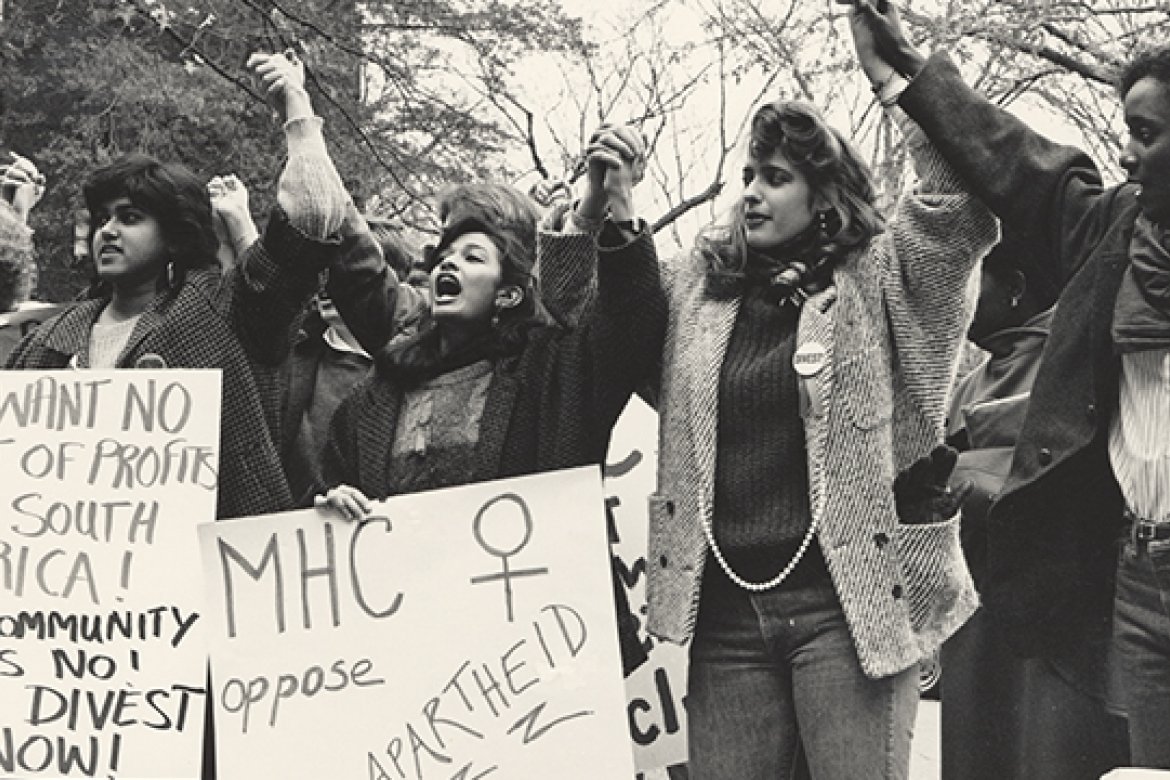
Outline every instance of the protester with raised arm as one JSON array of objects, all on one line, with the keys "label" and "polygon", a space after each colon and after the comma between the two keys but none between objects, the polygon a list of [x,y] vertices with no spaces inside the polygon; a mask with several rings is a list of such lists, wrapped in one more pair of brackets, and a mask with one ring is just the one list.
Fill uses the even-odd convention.
[{"label": "protester with raised arm", "polygon": [[[929,457],[942,438],[947,398],[973,302],[967,292],[975,264],[997,240],[997,225],[910,122],[901,126],[921,181],[901,201],[889,225],[878,211],[871,174],[846,139],[809,105],[781,100],[759,107],[753,119],[740,199],[728,224],[715,226],[701,237],[690,257],[663,270],[671,309],[657,402],[661,424],[658,490],[651,500],[648,568],[649,631],[661,638],[690,643],[688,695],[689,774],[694,780],[789,778],[805,758],[813,778],[906,778],[918,697],[918,662],[932,654],[974,611],[977,599],[960,550],[954,504],[938,485],[949,464]],[[918,461],[924,465],[898,494],[893,489],[895,476]],[[880,97],[892,105],[893,90]]]},{"label": "protester with raised arm", "polygon": [[315,117],[303,84],[303,69],[293,56],[254,54],[248,63],[284,122],[289,157],[278,183],[277,204],[260,241],[254,242],[226,274],[220,274],[211,201],[205,184],[183,165],[164,163],[142,154],[130,154],[92,172],[83,185],[95,274],[86,299],[45,323],[23,340],[7,361],[10,368],[217,368],[223,371],[217,517],[231,517],[290,509],[292,498],[280,464],[277,447],[280,394],[276,373],[288,350],[291,323],[316,288],[319,272],[328,258],[349,201],[325,149],[319,118]]},{"label": "protester with raised arm", "polygon": [[[577,260],[597,263],[599,283],[595,305],[575,328],[558,327],[539,315],[539,298],[532,276],[537,248],[537,213],[524,195],[497,184],[498,197],[486,199],[483,184],[472,208],[456,205],[464,199],[449,195],[450,213],[431,261],[430,281],[431,317],[416,337],[386,345],[374,354],[374,374],[342,403],[333,421],[324,464],[325,489],[315,503],[331,506],[347,518],[358,519],[369,513],[371,499],[480,481],[603,462],[613,426],[647,364],[655,360],[661,348],[665,311],[652,239],[644,223],[635,217],[629,164],[600,144],[590,152],[591,163],[605,171],[600,178],[611,217]],[[394,310],[393,285],[386,285],[387,266],[368,235],[349,242],[330,268],[329,293],[346,320]],[[638,662],[639,646],[630,624],[621,644],[627,668]],[[481,207],[491,199],[512,206],[495,212]]]},{"label": "protester with raised arm", "polygon": [[906,38],[893,5],[882,10],[861,2],[850,13],[862,65],[893,67],[911,82],[899,100],[994,211],[1024,231],[1028,260],[1059,280],[1061,293],[1007,481],[990,511],[987,581],[983,593],[989,613],[1020,653],[1054,658],[1072,684],[1126,712],[1132,764],[1170,769],[1170,576],[1170,254],[1170,48],[1164,45],[1139,52],[1121,70],[1116,81],[1130,135],[1120,159],[1129,181],[1106,189],[1094,164],[1079,150],[1052,142],[969,88],[944,52],[924,58]]}]

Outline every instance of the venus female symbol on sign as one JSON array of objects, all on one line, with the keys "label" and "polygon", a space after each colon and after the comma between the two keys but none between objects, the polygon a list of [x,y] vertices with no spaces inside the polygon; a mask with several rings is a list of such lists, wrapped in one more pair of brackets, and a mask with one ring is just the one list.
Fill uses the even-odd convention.
[{"label": "venus female symbol on sign", "polygon": [[[513,493],[507,493],[495,497],[484,504],[477,513],[471,527],[476,540],[485,551],[500,558],[502,565],[500,573],[476,576],[470,580],[474,585],[503,579],[505,590],[505,598],[508,622],[514,622],[511,578],[516,577],[531,576],[547,574],[549,570],[545,567],[512,570],[509,565],[509,558],[520,552],[530,541],[533,528],[531,513],[527,505],[521,497]],[[509,550],[503,543],[497,546],[488,540],[484,522],[488,519],[488,510],[498,503],[505,501],[518,508],[523,535]],[[512,518],[517,516],[516,512],[498,511],[491,516],[504,519],[504,523],[498,520],[493,523],[497,532],[513,524]]]}]

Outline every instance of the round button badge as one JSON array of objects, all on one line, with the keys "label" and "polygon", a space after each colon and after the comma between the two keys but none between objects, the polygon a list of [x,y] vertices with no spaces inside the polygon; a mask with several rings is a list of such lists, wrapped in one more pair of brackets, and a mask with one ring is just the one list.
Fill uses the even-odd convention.
[{"label": "round button badge", "polygon": [[821,344],[817,342],[808,342],[797,349],[793,357],[793,366],[798,375],[805,377],[815,376],[823,369],[828,358],[828,350]]}]

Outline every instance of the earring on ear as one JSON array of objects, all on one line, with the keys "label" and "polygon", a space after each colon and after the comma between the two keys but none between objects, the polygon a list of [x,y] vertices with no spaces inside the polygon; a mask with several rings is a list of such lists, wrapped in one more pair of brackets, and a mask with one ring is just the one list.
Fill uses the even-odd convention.
[{"label": "earring on ear", "polygon": [[821,210],[816,213],[820,233],[826,238],[831,237],[837,233],[841,228],[841,221],[839,212],[834,207],[830,207]]},{"label": "earring on ear", "polygon": [[1010,306],[1013,309],[1018,308],[1021,301],[1021,295],[1017,293],[1016,294],[1012,294],[1009,300]]},{"label": "earring on ear", "polygon": [[166,277],[166,284],[169,289],[174,289],[175,285],[176,272],[175,269],[175,262],[172,260],[167,263],[165,271]]}]

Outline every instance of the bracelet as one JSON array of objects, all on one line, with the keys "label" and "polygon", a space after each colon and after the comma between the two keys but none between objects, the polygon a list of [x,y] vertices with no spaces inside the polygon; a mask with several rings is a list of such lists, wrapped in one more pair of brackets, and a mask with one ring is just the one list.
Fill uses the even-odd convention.
[{"label": "bracelet", "polygon": [[884,107],[891,107],[896,103],[901,94],[909,84],[906,78],[896,71],[892,70],[889,74],[879,82],[873,86],[874,93],[879,103]]}]

